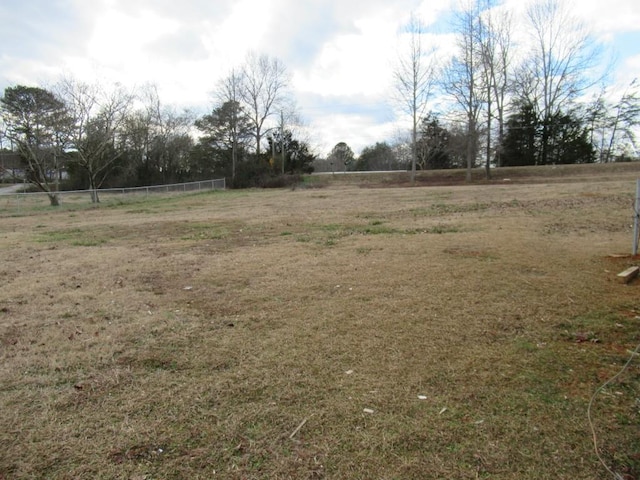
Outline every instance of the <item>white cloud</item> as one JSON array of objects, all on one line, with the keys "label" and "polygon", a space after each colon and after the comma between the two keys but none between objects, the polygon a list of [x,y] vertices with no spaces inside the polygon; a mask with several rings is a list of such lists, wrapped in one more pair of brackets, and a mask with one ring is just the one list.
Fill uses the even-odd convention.
[{"label": "white cloud", "polygon": [[584,21],[585,25],[597,34],[609,38],[614,34],[632,31],[637,31],[640,27],[640,4],[635,0],[608,0],[604,2],[600,0],[581,0],[575,9],[576,16]]},{"label": "white cloud", "polygon": [[265,37],[269,31],[273,16],[270,2],[257,0],[242,0],[237,2],[226,17],[207,19],[203,33],[205,40],[205,44],[213,57],[229,68],[234,64],[243,60],[248,50],[263,50]]},{"label": "white cloud", "polygon": [[454,7],[456,0],[441,0],[437,2],[433,2],[432,0],[424,0],[415,12],[426,26],[433,26],[440,18]]},{"label": "white cloud", "polygon": [[[218,80],[243,61],[249,49],[281,58],[292,75],[293,92],[318,143],[331,149],[338,141],[346,141],[356,150],[394,134],[397,127],[387,105],[393,91],[392,74],[399,51],[399,32],[413,10],[431,30],[425,41],[438,46],[440,57],[447,57],[455,43],[448,27],[440,22],[451,17],[452,8],[460,0],[395,0],[210,0],[91,0],[28,0],[5,0],[0,5],[0,45],[0,89],[18,83],[47,85],[62,73],[75,76],[82,80],[119,81],[129,86],[157,83],[163,103],[209,108],[210,93]],[[600,39],[615,45],[621,57],[615,75],[617,82],[626,83],[640,75],[640,4],[635,0],[576,0],[574,12],[590,26]],[[535,0],[504,0],[504,5],[521,15],[526,4]],[[516,23],[516,36],[526,35],[526,30]]]},{"label": "white cloud", "polygon": [[383,93],[389,87],[389,60],[392,56],[396,39],[396,24],[389,22],[390,11],[383,11],[374,16],[354,21],[356,32],[338,35],[325,44],[308,71],[298,71],[294,76],[294,86],[302,91],[335,95],[371,95]]},{"label": "white cloud", "polygon": [[390,138],[397,132],[398,126],[394,121],[374,122],[371,117],[359,114],[328,114],[317,118],[309,126],[311,140],[316,147],[319,155],[327,155],[338,142],[346,142],[357,155],[365,147]]},{"label": "white cloud", "polygon": [[148,54],[144,51],[145,47],[151,44],[164,35],[175,32],[179,27],[179,23],[175,20],[163,18],[151,11],[144,11],[138,16],[132,16],[117,10],[110,9],[102,14],[94,27],[93,34],[88,43],[88,53],[91,58],[98,59],[107,66],[112,66],[116,68],[129,69],[133,66],[137,69],[144,69],[149,61]]}]

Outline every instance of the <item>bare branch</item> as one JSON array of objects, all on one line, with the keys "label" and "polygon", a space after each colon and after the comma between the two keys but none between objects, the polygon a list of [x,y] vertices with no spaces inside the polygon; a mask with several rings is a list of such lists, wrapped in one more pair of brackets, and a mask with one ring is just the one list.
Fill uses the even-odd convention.
[{"label": "bare branch", "polygon": [[256,145],[256,154],[260,154],[262,136],[266,133],[264,129],[267,120],[284,100],[289,83],[289,76],[283,63],[278,58],[271,58],[266,55],[258,55],[250,52],[242,69],[242,79],[240,91],[240,97],[246,105],[253,126]]},{"label": "bare branch", "polygon": [[422,37],[424,33],[424,27],[420,18],[412,14],[404,34],[408,35],[408,44],[405,51],[401,52],[398,57],[398,65],[394,72],[396,90],[400,103],[404,105],[404,110],[412,117],[411,182],[415,183],[415,178],[417,155],[417,132],[420,119],[427,110],[429,101],[432,95],[436,80],[436,67],[434,53],[436,49],[425,50],[422,44]]}]

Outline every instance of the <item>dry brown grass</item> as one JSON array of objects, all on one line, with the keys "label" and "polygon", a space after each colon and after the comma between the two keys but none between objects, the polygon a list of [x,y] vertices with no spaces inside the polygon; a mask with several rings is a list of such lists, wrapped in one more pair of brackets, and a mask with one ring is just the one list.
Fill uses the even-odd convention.
[{"label": "dry brown grass", "polygon": [[[232,478],[422,479],[426,478],[587,479],[609,478],[594,453],[585,410],[593,390],[620,368],[640,338],[639,284],[619,285],[614,276],[635,261],[630,258],[608,258],[608,254],[630,251],[634,175],[625,179],[546,184],[363,189],[347,185],[315,189],[212,193],[89,209],[6,210],[0,221],[1,288],[0,297],[0,478]],[[637,360],[617,382],[598,396],[593,413],[603,457],[609,466],[632,479],[640,474],[640,372]]]}]

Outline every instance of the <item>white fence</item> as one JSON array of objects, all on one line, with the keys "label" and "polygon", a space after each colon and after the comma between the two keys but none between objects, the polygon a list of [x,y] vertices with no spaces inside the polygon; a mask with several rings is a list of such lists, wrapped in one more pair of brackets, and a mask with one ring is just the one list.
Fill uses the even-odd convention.
[{"label": "white fence", "polygon": [[[108,198],[112,199],[116,197],[148,196],[155,194],[170,194],[189,193],[212,190],[225,190],[226,187],[225,178],[194,182],[127,188],[114,188],[90,190],[60,191],[56,193],[61,204],[66,203],[76,203],[86,201],[91,202],[97,192],[99,200]],[[18,186],[14,186],[13,192],[3,192],[0,188],[0,201],[5,201],[14,200],[20,203],[36,203],[39,201],[45,201],[49,204],[48,194],[44,192],[27,192],[15,191]]]}]

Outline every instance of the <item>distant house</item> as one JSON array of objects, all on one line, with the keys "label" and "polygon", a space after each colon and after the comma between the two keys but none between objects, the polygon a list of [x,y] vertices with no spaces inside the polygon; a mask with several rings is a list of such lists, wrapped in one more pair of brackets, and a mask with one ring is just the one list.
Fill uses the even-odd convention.
[{"label": "distant house", "polygon": [[18,179],[22,179],[24,175],[24,169],[20,157],[17,153],[5,150],[0,150],[0,179],[5,180],[9,179],[13,180]]},{"label": "distant house", "polygon": [[[18,153],[7,150],[0,150],[0,181],[23,181],[25,176],[25,167],[23,162]],[[60,161],[58,173],[60,181],[69,178],[64,161]],[[56,174],[54,170],[47,170],[46,174],[49,179],[54,179]]]}]

